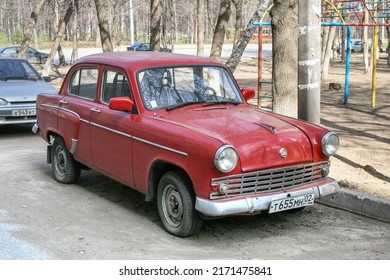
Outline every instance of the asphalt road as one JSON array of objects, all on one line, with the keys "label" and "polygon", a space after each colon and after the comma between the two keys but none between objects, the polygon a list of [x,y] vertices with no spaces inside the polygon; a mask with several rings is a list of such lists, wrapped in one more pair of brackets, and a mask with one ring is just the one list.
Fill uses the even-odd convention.
[{"label": "asphalt road", "polygon": [[237,217],[205,221],[201,232],[198,236],[182,239],[170,235],[163,230],[155,205],[145,203],[142,195],[93,171],[84,171],[78,183],[73,185],[61,185],[52,178],[50,165],[46,164],[46,144],[42,139],[31,132],[31,125],[0,126],[0,260],[47,259],[75,260],[162,259],[302,259],[390,259],[390,224],[317,204],[298,213],[283,213],[245,217]]}]

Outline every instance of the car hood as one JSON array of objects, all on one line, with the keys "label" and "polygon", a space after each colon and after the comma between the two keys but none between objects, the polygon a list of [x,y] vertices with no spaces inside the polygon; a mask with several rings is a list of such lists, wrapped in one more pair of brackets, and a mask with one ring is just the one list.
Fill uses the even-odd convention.
[{"label": "car hood", "polygon": [[[167,112],[163,118],[172,122],[178,125],[184,126],[219,140],[224,143],[232,145],[237,149],[240,159],[242,171],[245,172],[311,161],[313,160],[311,143],[307,135],[295,126],[278,118],[247,106],[240,106],[228,105],[226,106],[218,105],[214,107],[210,106],[200,108],[193,110],[180,110]],[[288,154],[285,158],[281,156],[281,149],[285,148]]]},{"label": "car hood", "polygon": [[56,94],[58,90],[51,85],[43,81],[16,80],[9,80],[7,81],[0,81],[0,97],[10,102],[19,101],[21,100],[26,101],[35,101],[38,94],[43,93],[49,93]]}]

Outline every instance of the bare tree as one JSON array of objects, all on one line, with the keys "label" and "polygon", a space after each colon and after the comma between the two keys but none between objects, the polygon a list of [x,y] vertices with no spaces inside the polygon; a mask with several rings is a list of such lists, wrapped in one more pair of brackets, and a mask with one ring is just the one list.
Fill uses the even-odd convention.
[{"label": "bare tree", "polygon": [[273,64],[272,81],[273,103],[273,111],[277,113],[293,117],[297,117],[298,107],[298,87],[297,83],[298,79],[297,69],[298,55],[297,48],[298,44],[296,35],[297,29],[297,18],[298,0],[274,0],[274,5],[270,13],[272,21],[272,42]]},{"label": "bare tree", "polygon": [[107,18],[106,12],[106,8],[104,4],[105,1],[101,0],[95,0],[96,9],[98,20],[99,31],[100,35],[102,48],[103,52],[112,52],[113,50],[113,46],[111,38],[111,36],[109,28],[109,24]]},{"label": "bare tree", "polygon": [[204,31],[205,33],[204,23],[205,17],[204,19],[205,4],[205,0],[197,0],[197,39],[198,37],[197,44],[197,55],[199,56],[203,56],[204,54]]},{"label": "bare tree", "polygon": [[218,17],[213,39],[211,50],[210,58],[215,59],[220,59],[225,36],[227,23],[228,23],[231,12],[231,0],[222,0],[221,3]]},{"label": "bare tree", "polygon": [[[363,55],[364,73],[370,73],[371,71],[370,65],[369,63],[369,59],[368,36],[368,26],[364,26],[363,29],[363,41],[362,39]],[[367,9],[365,9],[364,16],[364,23],[368,23],[369,18],[369,14]]]},{"label": "bare tree", "polygon": [[328,78],[330,60],[332,55],[332,51],[334,39],[336,34],[336,31],[337,27],[335,26],[326,26],[328,27],[323,27],[324,31],[326,30],[327,31],[323,33],[322,42],[321,72],[321,76],[323,80],[327,80]]},{"label": "bare tree", "polygon": [[242,14],[243,0],[232,0],[232,2],[234,5],[236,9],[235,28],[234,39],[234,43],[235,45],[241,36],[242,20]]},{"label": "bare tree", "polygon": [[[387,65],[389,65],[390,67],[390,27],[388,26],[386,26],[387,33],[388,43],[386,50],[386,51],[388,55],[387,61]],[[388,19],[387,22],[388,23],[389,23]]]},{"label": "bare tree", "polygon": [[58,31],[55,38],[48,58],[44,66],[43,74],[41,75],[45,76],[49,76],[50,71],[51,69],[51,65],[54,59],[56,51],[57,51],[60,45],[60,42],[63,35],[64,34],[66,25],[69,23],[71,17],[74,10],[72,0],[69,0],[64,2],[61,8],[61,9],[66,11],[60,14],[62,14],[58,28]]},{"label": "bare tree", "polygon": [[159,51],[160,47],[160,35],[161,15],[161,7],[160,0],[151,0],[151,4],[150,31],[150,49],[153,51]]},{"label": "bare tree", "polygon": [[20,50],[19,57],[24,58],[26,57],[27,50],[30,43],[34,28],[35,28],[41,9],[46,0],[37,0],[32,12],[31,13],[27,28],[24,34],[24,38],[22,42]]},{"label": "bare tree", "polygon": [[78,45],[77,32],[79,7],[79,0],[74,0],[74,7],[72,23],[72,33],[73,45],[72,52],[71,61],[74,62],[77,60],[78,60]]},{"label": "bare tree", "polygon": [[257,8],[255,12],[247,25],[246,29],[241,37],[235,45],[233,51],[228,60],[226,64],[232,72],[234,72],[240,60],[245,49],[251,38],[258,28],[252,24],[259,20],[266,10],[269,4],[270,0],[260,0]]}]

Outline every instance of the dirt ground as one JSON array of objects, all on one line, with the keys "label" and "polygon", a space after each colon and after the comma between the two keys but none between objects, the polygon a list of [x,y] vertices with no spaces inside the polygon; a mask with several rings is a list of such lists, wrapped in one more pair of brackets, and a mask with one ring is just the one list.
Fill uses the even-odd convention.
[{"label": "dirt ground", "polygon": [[[386,65],[385,54],[381,54],[377,65],[376,84],[376,107],[371,109],[372,74],[364,74],[362,54],[352,54],[350,67],[348,104],[344,106],[345,70],[345,65],[339,59],[332,61],[328,80],[322,81],[321,90],[321,125],[338,133],[342,142],[337,156],[331,159],[331,171],[330,176],[338,180],[341,186],[384,198],[390,199],[390,170],[389,166],[390,158],[390,67]],[[241,63],[235,73],[236,78],[242,87],[248,87],[257,88],[257,60],[246,60]],[[263,80],[271,80],[271,59],[263,62]],[[272,99],[266,98],[261,101],[262,107],[270,110]],[[329,89],[329,83],[341,83],[341,90]],[[270,86],[263,85],[265,93],[270,92]]]},{"label": "dirt ground", "polygon": [[[348,105],[344,105],[345,70],[345,65],[338,58],[331,62],[328,80],[322,81],[321,92],[321,124],[339,135],[342,142],[337,156],[332,158],[330,176],[338,180],[341,186],[384,198],[390,199],[390,170],[389,166],[390,158],[390,87],[388,87],[390,80],[390,67],[386,65],[385,54],[381,54],[377,64],[376,85],[376,107],[371,109],[372,74],[364,74],[362,54],[352,54],[350,68]],[[241,62],[234,74],[241,87],[249,87],[257,89],[257,58],[244,58]],[[52,84],[59,88],[69,67],[53,67],[51,75],[53,79]],[[263,61],[263,80],[271,80],[271,57]],[[272,98],[262,98],[261,105],[264,109],[272,109]],[[329,89],[329,83],[341,83],[341,90]],[[263,85],[264,92],[270,95],[270,85]]]}]

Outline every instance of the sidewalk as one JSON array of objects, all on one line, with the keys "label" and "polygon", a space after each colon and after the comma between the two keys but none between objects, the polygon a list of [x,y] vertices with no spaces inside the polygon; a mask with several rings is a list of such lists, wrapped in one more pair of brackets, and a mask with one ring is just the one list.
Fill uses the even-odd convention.
[{"label": "sidewalk", "polygon": [[344,188],[341,188],[337,194],[322,198],[318,202],[325,205],[341,209],[355,213],[372,218],[384,221],[390,223],[390,200],[373,196],[368,195],[368,194]]}]

